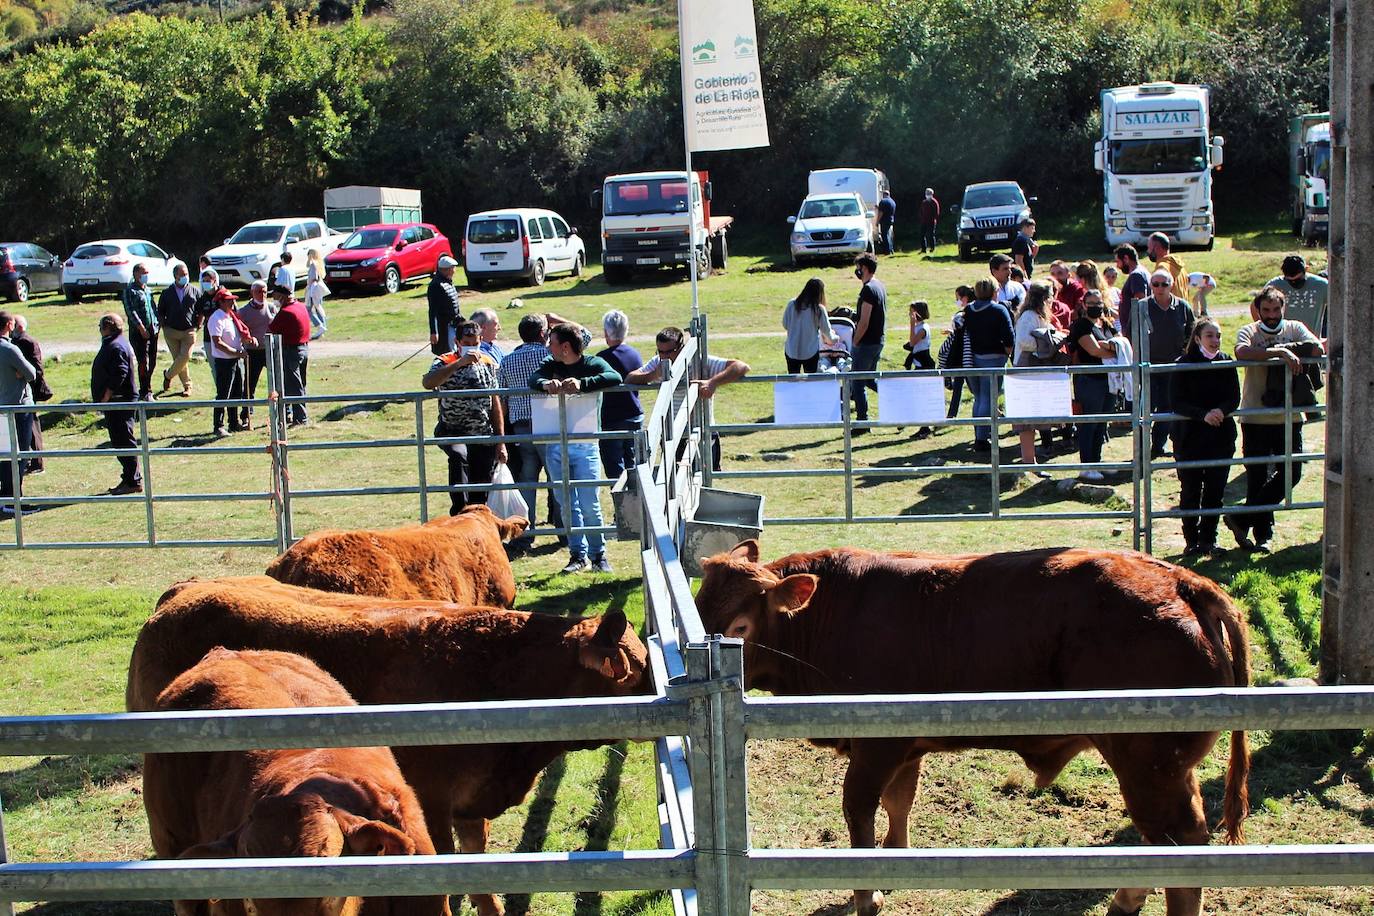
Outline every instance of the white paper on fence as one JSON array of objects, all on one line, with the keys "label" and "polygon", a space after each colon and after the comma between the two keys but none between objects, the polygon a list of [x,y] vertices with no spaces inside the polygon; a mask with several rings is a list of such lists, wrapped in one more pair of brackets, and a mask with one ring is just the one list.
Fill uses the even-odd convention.
[{"label": "white paper on fence", "polygon": [[929,424],[943,421],[946,415],[945,392],[942,378],[908,378],[879,378],[878,383],[878,415],[884,423]]},{"label": "white paper on fence", "polygon": [[1072,412],[1071,393],[1069,373],[1052,373],[1028,375],[1008,375],[1005,381],[1005,416],[1013,418],[1070,416]]},{"label": "white paper on fence", "polygon": [[838,380],[812,382],[775,382],[773,387],[774,395],[774,422],[778,424],[811,424],[839,422],[841,418],[840,385]]},{"label": "white paper on fence", "polygon": [[[596,393],[565,395],[568,435],[595,433],[599,431],[600,395]],[[558,435],[563,427],[560,421],[559,400],[558,395],[532,395],[530,399],[532,418],[532,433],[536,435]]]},{"label": "white paper on fence", "polygon": [[0,413],[0,461],[8,462],[10,460],[8,456],[10,447],[9,426],[9,417]]},{"label": "white paper on fence", "polygon": [[769,146],[769,141],[758,53],[753,0],[694,0],[679,4],[681,65],[687,146],[690,151],[724,150]]}]

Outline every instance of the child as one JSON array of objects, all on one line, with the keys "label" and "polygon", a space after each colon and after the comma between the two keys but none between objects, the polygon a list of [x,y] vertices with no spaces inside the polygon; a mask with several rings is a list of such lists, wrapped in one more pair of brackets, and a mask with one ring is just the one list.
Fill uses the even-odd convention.
[{"label": "child", "polygon": [[[966,285],[960,285],[956,290],[956,310],[949,328],[943,332],[949,339],[942,345],[940,353],[940,368],[945,369],[970,365],[971,350],[968,350],[963,332],[963,322],[964,310],[973,299],[973,289]],[[951,419],[958,415],[965,379],[961,376],[947,376],[945,380],[946,388],[952,392],[947,417]]]},{"label": "child", "polygon": [[[910,352],[905,362],[905,369],[910,370],[915,368],[926,369],[935,369],[936,365],[930,351],[930,335],[926,325],[930,315],[928,302],[921,300],[910,302],[909,309],[909,340],[903,346]],[[922,439],[929,437],[932,433],[931,427],[923,426],[917,432],[915,438]]]}]

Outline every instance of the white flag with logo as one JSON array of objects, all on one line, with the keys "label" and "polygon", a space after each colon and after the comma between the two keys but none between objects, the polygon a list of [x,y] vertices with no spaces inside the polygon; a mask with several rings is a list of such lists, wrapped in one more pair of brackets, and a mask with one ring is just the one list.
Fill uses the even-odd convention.
[{"label": "white flag with logo", "polygon": [[689,152],[769,146],[758,55],[753,0],[680,0],[680,34],[686,138]]}]

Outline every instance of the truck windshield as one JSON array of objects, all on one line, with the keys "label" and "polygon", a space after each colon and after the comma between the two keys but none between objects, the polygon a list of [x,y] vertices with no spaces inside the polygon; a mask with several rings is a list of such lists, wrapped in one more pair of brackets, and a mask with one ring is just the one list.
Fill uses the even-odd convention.
[{"label": "truck windshield", "polygon": [[1331,148],[1329,142],[1317,142],[1309,145],[1308,152],[1310,176],[1329,181],[1331,157]]},{"label": "truck windshield", "polygon": [[962,206],[963,210],[973,210],[994,207],[1025,207],[1026,201],[1020,190],[1014,187],[993,187],[991,188],[974,188],[966,189]]},{"label": "truck windshield", "polygon": [[356,231],[346,239],[340,247],[341,250],[360,250],[384,248],[391,245],[396,235],[396,229],[373,229]]},{"label": "truck windshield", "polygon": [[810,200],[803,203],[800,219],[812,219],[832,217],[855,217],[861,215],[858,200],[841,198],[828,200]]},{"label": "truck windshield", "polygon": [[509,243],[518,240],[520,236],[520,221],[516,218],[487,219],[473,220],[468,224],[468,241],[477,244],[488,244]]},{"label": "truck windshield", "polygon": [[259,244],[271,244],[277,242],[281,239],[285,226],[253,226],[243,226],[230,240],[228,244],[240,244],[244,245]]},{"label": "truck windshield", "polygon": [[604,203],[604,216],[686,212],[688,208],[688,183],[684,180],[668,179],[610,182],[605,186]]},{"label": "truck windshield", "polygon": [[1201,172],[1207,170],[1207,153],[1205,137],[1179,137],[1171,138],[1137,139],[1113,141],[1111,145],[1112,171],[1120,175],[1175,174],[1180,173]]}]

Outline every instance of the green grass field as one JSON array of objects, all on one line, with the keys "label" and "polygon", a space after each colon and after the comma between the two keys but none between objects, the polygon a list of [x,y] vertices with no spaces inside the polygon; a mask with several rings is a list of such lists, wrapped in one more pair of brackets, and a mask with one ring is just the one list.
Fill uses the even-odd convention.
[{"label": "green grass field", "polygon": [[[261,572],[273,553],[260,547],[227,549],[32,551],[0,553],[0,670],[6,715],[119,710],[131,641],[161,591],[180,578]],[[1080,846],[1136,842],[1109,774],[1095,755],[1080,756],[1053,788],[1037,792],[1017,761],[1005,755],[976,753],[931,760],[912,828],[913,844],[934,846]],[[13,758],[0,763],[7,840],[14,860],[136,859],[150,855],[135,758]],[[1370,842],[1374,836],[1374,747],[1359,734],[1253,733],[1251,843]],[[530,800],[495,823],[491,849],[502,851],[650,848],[657,842],[652,752],[647,744],[623,744],[571,756],[545,773]],[[1255,683],[1313,673],[1320,619],[1320,514],[1308,511],[1282,517],[1272,556],[1232,554],[1196,564],[1246,605],[1251,616]],[[774,247],[733,257],[728,271],[700,285],[718,353],[744,358],[758,374],[782,371],[780,312],[808,275],[825,277],[833,304],[851,301],[856,287],[844,264],[794,271],[779,254]],[[799,741],[751,744],[750,801],[755,846],[847,846],[838,800],[843,763]],[[828,544],[958,551],[1064,544],[1130,547],[1130,527],[1114,521],[1006,522],[770,527],[763,536],[766,557]],[[624,308],[640,341],[662,325],[687,323],[688,286],[665,275],[637,288],[609,288],[594,271],[582,281],[553,280],[540,290],[498,290],[463,298],[466,309],[521,298],[525,308],[501,311],[509,338],[522,311],[550,309],[596,327],[605,308]],[[565,555],[551,541],[516,563],[521,609],[589,615],[616,606],[643,623],[636,544],[611,542],[614,576],[559,576]],[[152,477],[161,493],[265,492],[269,484],[266,434],[260,430],[217,443],[246,447],[242,454],[157,456]],[[857,475],[854,508],[862,514],[936,514],[985,508],[991,490],[986,477],[936,476],[905,481]],[[1220,240],[1214,252],[1184,252],[1184,261],[1223,280],[1210,304],[1233,311],[1276,270],[1293,240],[1262,225]],[[890,912],[902,914],[1087,914],[1105,911],[1107,893],[905,892],[888,895]],[[292,489],[412,484],[417,466],[416,448],[404,444],[386,449],[299,451],[291,459]],[[92,417],[47,417],[47,447],[87,450],[81,457],[52,459],[46,472],[25,481],[28,495],[93,494],[116,482],[116,462],[97,449],[105,437]],[[424,328],[423,291],[415,287],[393,297],[332,300],[329,341],[419,346]],[[834,433],[760,431],[724,440],[727,471],[840,466],[843,450]],[[267,502],[157,504],[155,516],[160,539],[269,537],[274,527]],[[145,504],[136,501],[50,508],[25,517],[25,537],[40,541],[142,538]],[[318,349],[311,359],[312,394],[414,391],[426,359],[393,370],[396,358]],[[293,445],[414,437],[415,416],[408,403],[316,407],[314,425],[291,434]],[[958,263],[948,246],[929,259],[905,252],[882,263],[894,305],[924,296],[940,321],[952,310],[952,286],[978,277],[978,265]],[[1374,897],[1365,889],[1274,889],[1213,892],[1209,912],[1374,914]],[[885,428],[855,443],[856,467],[974,462],[965,428],[917,442],[906,429]],[[415,520],[416,496],[343,497],[295,500],[296,534],[327,526],[382,526]],[[730,481],[726,487],[763,493],[771,517],[833,513],[844,508],[839,480]],[[663,896],[626,894],[511,898],[509,913],[667,913]],[[35,303],[28,308],[32,331],[46,344],[90,344],[96,316],[114,303]],[[206,411],[175,407],[149,419],[153,445],[206,445],[212,423]],[[754,422],[772,416],[768,386],[739,384],[718,394],[718,423]],[[755,895],[756,912],[839,914],[848,892]],[[1001,497],[1010,509],[1082,509],[1047,483],[1006,478]],[[90,357],[75,352],[48,366],[58,399],[84,397]],[[1072,226],[1046,243],[1041,260],[1095,256],[1089,229]],[[44,905],[32,913],[168,914],[170,906]],[[1218,820],[1224,747],[1201,770],[1211,820]],[[1176,521],[1156,525],[1156,553],[1173,558],[1183,545]],[[1155,475],[1154,505],[1172,506],[1177,488],[1172,473]],[[1320,497],[1320,472],[1312,466],[1295,494],[1299,500]],[[899,368],[901,327],[891,327],[883,368]],[[426,459],[430,483],[444,482],[443,456],[432,447]],[[1108,458],[1126,457],[1128,440],[1109,442]],[[1307,447],[1320,449],[1321,425],[1310,424]],[[209,391],[208,369],[195,365],[197,388]],[[444,511],[445,494],[430,494],[430,512]],[[1003,461],[1012,460],[1015,439],[1005,438]],[[12,539],[12,522],[2,522],[0,540]],[[1228,339],[1242,319],[1225,317]],[[1162,900],[1152,900],[1145,913],[1162,914]]]}]

